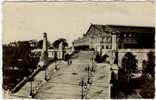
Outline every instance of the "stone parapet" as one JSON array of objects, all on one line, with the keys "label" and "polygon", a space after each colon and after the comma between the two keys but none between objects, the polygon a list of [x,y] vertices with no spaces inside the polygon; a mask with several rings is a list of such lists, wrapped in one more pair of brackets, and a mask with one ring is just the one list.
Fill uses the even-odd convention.
[{"label": "stone parapet", "polygon": [[118,66],[121,67],[121,65],[122,59],[127,52],[131,52],[132,54],[136,56],[136,58],[138,61],[137,66],[139,67],[137,68],[141,70],[142,68],[142,64],[143,60],[147,60],[147,53],[151,51],[154,52],[154,49],[119,49],[118,52]]}]

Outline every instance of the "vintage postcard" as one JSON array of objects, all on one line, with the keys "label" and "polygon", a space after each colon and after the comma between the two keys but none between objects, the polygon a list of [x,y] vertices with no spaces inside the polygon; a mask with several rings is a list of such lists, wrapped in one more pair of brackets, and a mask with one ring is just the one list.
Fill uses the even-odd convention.
[{"label": "vintage postcard", "polygon": [[2,62],[3,82],[2,86],[3,96],[4,99],[146,99],[153,99],[155,96],[155,57],[154,53],[155,45],[155,8],[154,1],[129,1],[117,1],[113,0],[101,1],[70,1],[26,0],[20,1],[7,0],[2,2],[2,43],[3,55]]}]

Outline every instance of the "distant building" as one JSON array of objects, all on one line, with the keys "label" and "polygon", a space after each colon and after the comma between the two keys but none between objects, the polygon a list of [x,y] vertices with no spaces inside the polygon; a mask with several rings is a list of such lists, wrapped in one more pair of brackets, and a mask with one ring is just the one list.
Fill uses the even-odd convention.
[{"label": "distant building", "polygon": [[126,48],[133,49],[153,49],[154,47],[155,28],[154,27],[144,26],[131,26],[113,25],[105,25],[91,24],[89,28],[86,33],[86,34],[83,35],[83,37],[78,39],[73,42],[75,49],[85,49],[83,48],[93,49],[97,51],[100,51],[100,49],[128,49]]},{"label": "distant building", "polygon": [[37,48],[38,42],[37,40],[27,40],[25,41],[19,41],[11,42],[7,45],[10,46],[17,47],[21,45],[26,45],[27,44],[31,46],[29,47],[36,48]]}]

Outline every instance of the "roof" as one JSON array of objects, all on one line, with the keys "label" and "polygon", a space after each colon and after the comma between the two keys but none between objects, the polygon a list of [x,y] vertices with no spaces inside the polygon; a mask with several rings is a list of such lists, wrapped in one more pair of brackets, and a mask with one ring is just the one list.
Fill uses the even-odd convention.
[{"label": "roof", "polygon": [[96,24],[91,24],[89,28],[86,33],[87,33],[91,30],[90,29],[94,27],[95,28],[101,32],[106,32],[111,30],[112,31],[119,31],[121,33],[155,33],[155,27],[149,26],[135,26],[121,25],[112,25],[106,24],[108,25]]}]

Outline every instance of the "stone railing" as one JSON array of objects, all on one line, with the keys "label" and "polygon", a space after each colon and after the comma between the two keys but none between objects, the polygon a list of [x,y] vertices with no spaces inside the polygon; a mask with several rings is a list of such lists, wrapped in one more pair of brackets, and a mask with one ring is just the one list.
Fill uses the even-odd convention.
[{"label": "stone railing", "polygon": [[120,68],[121,66],[122,59],[127,52],[131,52],[132,54],[136,56],[136,58],[138,61],[137,65],[140,70],[142,69],[142,64],[143,60],[147,60],[147,53],[151,51],[154,52],[154,49],[119,49],[118,52],[118,64]]}]

